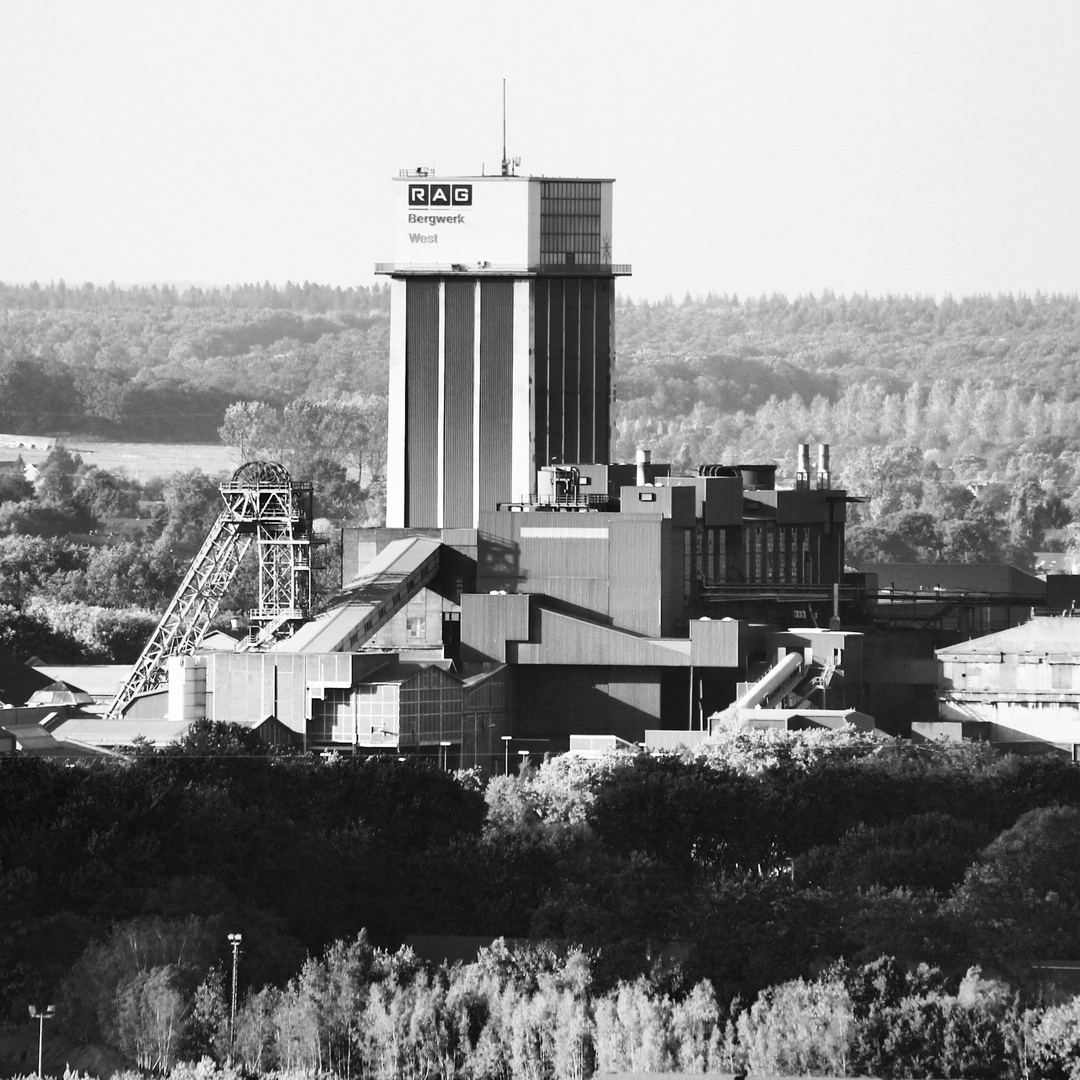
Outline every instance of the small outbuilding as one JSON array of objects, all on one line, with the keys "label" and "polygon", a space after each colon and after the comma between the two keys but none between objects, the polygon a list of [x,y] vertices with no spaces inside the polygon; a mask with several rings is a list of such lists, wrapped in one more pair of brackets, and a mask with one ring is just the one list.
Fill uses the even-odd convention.
[{"label": "small outbuilding", "polygon": [[1058,750],[1075,758],[1080,747],[1080,617],[1040,616],[1018,626],[936,651],[940,665],[938,734],[954,731],[956,736],[978,737],[1014,750]]}]

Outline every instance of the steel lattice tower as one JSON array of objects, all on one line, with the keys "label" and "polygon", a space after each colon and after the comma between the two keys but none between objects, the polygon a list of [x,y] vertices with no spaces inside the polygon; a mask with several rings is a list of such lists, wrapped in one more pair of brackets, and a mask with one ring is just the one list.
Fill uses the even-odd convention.
[{"label": "steel lattice tower", "polygon": [[295,626],[309,618],[311,597],[312,484],[293,481],[285,468],[280,464],[254,461],[242,465],[220,489],[224,506],[120,693],[111,706],[106,718],[117,719],[136,695],[159,687],[165,679],[165,661],[169,656],[194,654],[217,612],[224,595],[253,542],[258,554],[258,607],[251,615],[252,634],[239,648],[256,649],[290,633]]}]

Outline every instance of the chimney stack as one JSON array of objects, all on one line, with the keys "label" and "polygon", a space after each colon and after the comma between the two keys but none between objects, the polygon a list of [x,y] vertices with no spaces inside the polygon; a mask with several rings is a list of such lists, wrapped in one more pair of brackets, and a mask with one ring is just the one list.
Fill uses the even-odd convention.
[{"label": "chimney stack", "polygon": [[831,488],[831,483],[829,459],[829,444],[822,443],[818,445],[818,451],[817,484],[820,489],[827,489]]},{"label": "chimney stack", "polygon": [[800,443],[798,447],[798,461],[796,477],[796,490],[805,490],[810,488],[810,444],[806,443]]},{"label": "chimney stack", "polygon": [[651,462],[651,452],[649,449],[639,448],[636,453],[637,477],[637,486],[646,486],[650,482],[647,477],[647,468]]}]

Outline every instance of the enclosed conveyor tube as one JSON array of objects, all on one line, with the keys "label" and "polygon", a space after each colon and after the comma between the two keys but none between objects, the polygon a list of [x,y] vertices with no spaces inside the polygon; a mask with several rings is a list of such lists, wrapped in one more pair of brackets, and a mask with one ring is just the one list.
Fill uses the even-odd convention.
[{"label": "enclosed conveyor tube", "polygon": [[800,653],[792,652],[787,654],[781,659],[762,677],[737,698],[730,708],[735,709],[750,709],[758,707],[802,669],[803,661]]},{"label": "enclosed conveyor tube", "polygon": [[790,652],[783,656],[764,675],[745,690],[733,703],[711,718],[714,725],[728,725],[741,722],[745,711],[759,708],[772,697],[785,694],[794,686],[798,684],[803,668],[803,657],[797,652]]}]

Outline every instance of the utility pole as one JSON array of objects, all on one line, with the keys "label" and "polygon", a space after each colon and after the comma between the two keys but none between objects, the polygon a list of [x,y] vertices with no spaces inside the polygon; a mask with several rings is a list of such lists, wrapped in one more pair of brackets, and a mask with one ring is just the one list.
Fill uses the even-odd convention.
[{"label": "utility pole", "polygon": [[232,948],[232,965],[231,996],[229,1030],[229,1064],[232,1065],[235,1021],[237,998],[237,978],[239,949],[242,939],[242,935],[238,933],[229,933],[228,938]]},{"label": "utility pole", "polygon": [[55,1005],[50,1005],[46,1006],[42,1009],[30,1004],[29,1009],[30,1018],[39,1020],[39,1035],[38,1076],[38,1080],[42,1080],[43,1074],[43,1031],[44,1021],[55,1017]]}]

